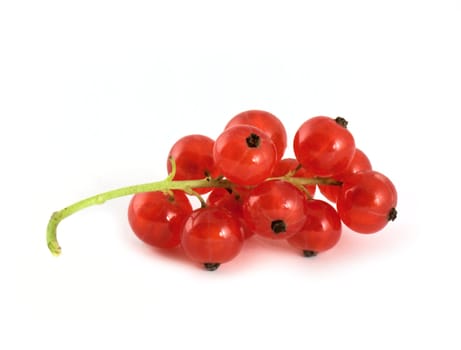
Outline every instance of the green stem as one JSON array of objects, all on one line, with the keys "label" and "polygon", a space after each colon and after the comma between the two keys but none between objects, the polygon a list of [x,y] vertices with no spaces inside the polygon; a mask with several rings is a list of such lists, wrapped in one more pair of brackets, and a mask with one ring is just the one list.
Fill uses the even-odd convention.
[{"label": "green stem", "polygon": [[171,180],[170,176],[162,181],[155,182],[125,187],[95,195],[77,202],[59,211],[53,213],[49,221],[47,228],[47,242],[49,250],[55,255],[61,254],[61,248],[57,240],[57,227],[60,222],[67,217],[81,210],[94,205],[102,204],[109,200],[133,194],[145,192],[179,190],[187,191],[192,188],[217,187],[231,187],[232,185],[229,181],[222,179],[183,180]]},{"label": "green stem", "polygon": [[[204,206],[203,198],[192,190],[198,188],[214,188],[218,187],[231,188],[234,186],[231,182],[221,177],[215,179],[207,178],[199,180],[173,180],[176,167],[172,159],[172,171],[165,180],[125,187],[102,193],[84,199],[53,213],[49,221],[47,228],[47,244],[49,249],[53,255],[59,255],[61,252],[61,248],[57,240],[57,228],[60,222],[67,217],[81,210],[94,205],[102,204],[109,200],[138,193],[158,191],[169,192],[172,190],[181,190],[187,193],[198,196]],[[333,179],[325,178],[299,178],[288,176],[282,176],[282,177],[267,179],[272,180],[278,179],[290,182],[296,186],[321,184],[330,185],[340,185],[340,182]]]}]

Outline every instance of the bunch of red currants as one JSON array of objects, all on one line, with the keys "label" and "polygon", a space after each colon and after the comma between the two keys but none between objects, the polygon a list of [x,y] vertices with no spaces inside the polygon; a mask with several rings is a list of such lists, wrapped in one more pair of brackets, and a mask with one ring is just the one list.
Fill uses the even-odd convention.
[{"label": "bunch of red currants", "polygon": [[[224,130],[215,140],[203,135],[189,135],[178,140],[169,151],[167,166],[172,185],[168,190],[138,193],[132,197],[128,210],[129,223],[136,236],[147,244],[161,248],[181,247],[187,256],[211,271],[236,257],[242,249],[245,240],[255,235],[276,240],[285,240],[308,258],[335,246],[341,237],[342,223],[354,231],[367,234],[379,231],[396,218],[397,192],[392,182],[384,175],[372,169],[369,159],[356,145],[345,119],[321,116],[310,118],[301,125],[295,135],[293,145],[295,158],[283,158],[288,143],[286,131],[280,120],[268,111],[250,110],[238,114],[229,121]],[[193,208],[189,195],[198,196],[202,207]],[[317,188],[327,200],[314,198]]]}]

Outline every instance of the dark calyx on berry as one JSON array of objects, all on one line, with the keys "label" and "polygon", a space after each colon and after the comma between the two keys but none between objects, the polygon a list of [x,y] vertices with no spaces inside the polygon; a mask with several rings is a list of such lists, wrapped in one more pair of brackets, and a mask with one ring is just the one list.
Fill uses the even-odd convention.
[{"label": "dark calyx on berry", "polygon": [[220,263],[205,263],[203,264],[205,268],[205,269],[209,271],[213,271],[217,270],[220,265]]},{"label": "dark calyx on berry", "polygon": [[257,134],[251,133],[246,139],[247,146],[250,148],[255,148],[259,147],[260,143],[260,138]]},{"label": "dark calyx on berry", "polygon": [[286,225],[284,221],[282,220],[273,220],[271,224],[271,228],[274,233],[277,234],[281,233],[286,232]]},{"label": "dark calyx on berry", "polygon": [[347,129],[348,122],[345,118],[337,116],[339,117],[335,118],[335,122],[339,125]]},{"label": "dark calyx on berry", "polygon": [[314,251],[310,250],[303,250],[303,253],[304,257],[313,257],[317,255],[318,253]]},{"label": "dark calyx on berry", "polygon": [[390,221],[394,221],[397,217],[397,210],[394,208],[392,208],[389,212],[388,216],[388,220]]}]

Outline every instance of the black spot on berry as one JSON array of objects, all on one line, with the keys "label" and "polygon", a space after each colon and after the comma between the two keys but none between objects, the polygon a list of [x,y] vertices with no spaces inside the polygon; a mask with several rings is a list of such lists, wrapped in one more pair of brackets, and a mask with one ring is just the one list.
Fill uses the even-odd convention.
[{"label": "black spot on berry", "polygon": [[260,138],[257,134],[251,133],[246,139],[247,146],[250,148],[255,148],[259,147],[260,143]]},{"label": "black spot on berry", "polygon": [[313,257],[317,255],[318,253],[314,251],[310,250],[303,250],[303,256],[306,257]]},{"label": "black spot on berry", "polygon": [[335,122],[339,125],[347,129],[348,122],[345,118],[337,116],[339,117],[335,118]]},{"label": "black spot on berry", "polygon": [[388,221],[394,221],[397,217],[397,210],[394,208],[393,208],[389,211],[388,216]]},{"label": "black spot on berry", "polygon": [[205,268],[205,269],[209,271],[213,271],[217,270],[220,265],[220,263],[205,263],[203,264]]},{"label": "black spot on berry", "polygon": [[281,233],[286,232],[286,225],[284,221],[282,220],[274,220],[273,222],[272,220],[271,227],[272,231],[276,234],[280,234]]}]

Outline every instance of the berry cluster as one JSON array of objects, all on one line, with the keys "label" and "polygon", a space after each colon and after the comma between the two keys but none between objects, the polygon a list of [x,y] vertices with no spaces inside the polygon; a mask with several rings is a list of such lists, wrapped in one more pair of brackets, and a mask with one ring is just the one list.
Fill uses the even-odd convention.
[{"label": "berry cluster", "polygon": [[[215,270],[222,264],[234,259],[242,249],[245,240],[255,235],[276,240],[284,240],[307,256],[313,256],[334,247],[340,239],[343,224],[358,233],[373,233],[379,231],[390,221],[396,218],[397,193],[393,184],[386,176],[372,169],[369,159],[356,145],[344,119],[319,116],[307,120],[297,130],[293,143],[295,158],[284,157],[287,144],[286,130],[280,120],[268,111],[250,110],[238,114],[229,121],[224,130],[215,140],[203,135],[189,135],[178,140],[172,147],[168,155],[167,169],[170,174],[163,186],[158,190],[137,193],[131,199],[128,210],[129,223],[136,236],[149,245],[161,248],[181,247],[186,255],[209,270]],[[202,206],[194,209],[189,199],[190,195],[197,196]],[[327,200],[314,199],[317,188]]]}]

